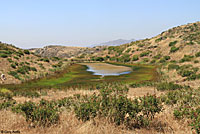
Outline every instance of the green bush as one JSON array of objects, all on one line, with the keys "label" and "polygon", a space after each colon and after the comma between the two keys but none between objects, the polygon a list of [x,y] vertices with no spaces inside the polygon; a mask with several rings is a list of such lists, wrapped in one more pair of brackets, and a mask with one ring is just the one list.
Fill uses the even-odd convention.
[{"label": "green bush", "polygon": [[143,61],[144,62],[149,62],[149,59],[148,58],[144,58]]},{"label": "green bush", "polygon": [[161,63],[165,63],[166,61],[164,58],[160,59],[159,63],[160,62]]},{"label": "green bush", "polygon": [[157,55],[152,58],[157,59],[159,59],[163,56],[160,54]]},{"label": "green bush", "polygon": [[51,59],[54,61],[57,61],[62,60],[58,57],[52,57]]},{"label": "green bush", "polygon": [[15,78],[20,80],[20,78],[17,72],[13,71],[11,71],[7,73]]},{"label": "green bush", "polygon": [[132,59],[130,59],[130,55],[126,53],[125,53],[120,57],[119,56],[118,61],[123,62],[128,62]]},{"label": "green bush", "polygon": [[185,118],[189,119],[189,124],[196,132],[198,134],[200,133],[200,111],[199,104],[200,98],[199,94],[200,92],[200,88],[198,89],[194,89],[187,87],[184,88],[180,90],[169,91],[168,93],[163,96],[161,96],[161,101],[165,103],[165,104],[172,105],[176,104],[175,107],[175,109],[173,109],[173,114],[175,118],[179,120],[181,119],[185,120]]},{"label": "green bush", "polygon": [[129,53],[131,50],[131,48],[128,48],[126,51],[126,53]]},{"label": "green bush", "polygon": [[42,58],[40,59],[39,60],[39,61],[50,62],[48,58]]},{"label": "green bush", "polygon": [[3,100],[3,102],[0,102],[0,110],[5,109],[9,107],[14,106],[15,103],[16,105],[16,101],[14,100]]},{"label": "green bush", "polygon": [[20,67],[17,69],[18,74],[19,73],[23,74],[30,73],[28,72],[32,69],[28,66],[24,65]]},{"label": "green bush", "polygon": [[178,119],[181,119],[183,115],[182,112],[178,111],[180,110],[175,109],[173,113],[174,117]]},{"label": "green bush", "polygon": [[42,126],[46,127],[50,126],[54,124],[57,124],[60,119],[59,116],[59,111],[57,106],[54,102],[50,102],[45,100],[41,100],[39,104],[36,104],[32,102],[26,102],[23,104],[19,104],[16,106],[12,108],[12,111],[19,113],[22,113],[25,117],[27,122],[31,122],[36,126]]},{"label": "green bush", "polygon": [[11,64],[11,67],[15,69],[16,69],[16,65],[15,64]]},{"label": "green bush", "polygon": [[4,109],[8,109],[7,108],[12,106],[17,102],[12,98],[13,96],[13,95],[11,91],[5,88],[0,88],[0,110]]},{"label": "green bush", "polygon": [[29,50],[24,50],[24,53],[28,55],[30,54]]},{"label": "green bush", "polygon": [[18,55],[19,57],[24,56],[23,50],[22,52],[20,49],[17,53],[17,57]]},{"label": "green bush", "polygon": [[94,60],[97,61],[104,61],[104,58],[102,57],[98,57]]},{"label": "green bush", "polygon": [[149,51],[145,51],[147,52],[142,52],[140,55],[140,57],[148,56],[150,53]]},{"label": "green bush", "polygon": [[198,52],[194,55],[197,57],[200,57],[200,52]]},{"label": "green bush", "polygon": [[180,70],[178,73],[183,77],[187,77],[197,73],[193,72],[195,71],[189,70]]},{"label": "green bush", "polygon": [[0,57],[5,58],[9,57],[8,56],[7,54],[0,54]]},{"label": "green bush", "polygon": [[40,97],[40,94],[38,92],[34,91],[21,91],[19,92],[14,92],[14,95],[17,96],[22,96],[30,98],[36,98]]},{"label": "green bush", "polygon": [[138,47],[142,47],[146,45],[144,44],[139,44]]},{"label": "green bush", "polygon": [[33,71],[37,72],[37,69],[34,67],[30,67],[30,70]]},{"label": "green bush", "polygon": [[13,62],[11,58],[7,58],[7,59],[10,63],[14,63]]},{"label": "green bush", "polygon": [[17,60],[19,60],[19,57],[15,56],[13,57]]},{"label": "green bush", "polygon": [[158,38],[154,41],[157,43],[161,41],[166,39],[168,37],[165,36],[163,37]]},{"label": "green bush", "polygon": [[174,64],[169,64],[168,66],[168,70],[176,69],[177,71],[180,67],[181,66]]},{"label": "green bush", "polygon": [[170,48],[171,46],[175,46],[175,44],[179,41],[172,41],[174,42],[170,42],[169,44]]},{"label": "green bush", "polygon": [[129,86],[133,88],[144,87],[153,87],[154,85],[154,83],[150,81],[143,81],[145,82],[137,83],[133,83],[129,85]]},{"label": "green bush", "polygon": [[194,59],[194,56],[187,55],[183,55],[185,56],[179,61],[180,63],[187,62],[191,61],[193,57]]},{"label": "green bush", "polygon": [[139,60],[138,56],[136,55],[135,54],[132,58],[133,61],[135,61]]},{"label": "green bush", "polygon": [[171,82],[167,83],[169,82],[162,82],[164,83],[159,83],[157,86],[157,90],[163,91],[166,90],[175,90],[183,88],[181,85],[175,84]]},{"label": "green bush", "polygon": [[170,60],[172,58],[169,56],[164,56],[163,58],[166,60]]},{"label": "green bush", "polygon": [[180,49],[174,46],[172,46],[170,50],[171,53],[175,52],[179,50]]},{"label": "green bush", "polygon": [[177,63],[177,61],[175,60],[171,60],[170,63]]},{"label": "green bush", "polygon": [[25,64],[30,65],[30,63],[25,61]]},{"label": "green bush", "polygon": [[156,63],[156,60],[155,59],[151,60],[150,64],[151,63],[152,64]]},{"label": "green bush", "polygon": [[148,126],[150,121],[154,118],[155,114],[160,112],[162,109],[159,99],[156,98],[156,96],[148,95],[144,97],[137,98],[133,100],[127,98],[126,93],[128,92],[128,88],[124,87],[124,88],[118,86],[114,87],[106,86],[108,87],[100,87],[100,94],[98,95],[93,95],[89,97],[83,98],[80,102],[75,104],[75,113],[78,118],[79,119],[85,121],[89,120],[96,117],[97,116],[104,117],[110,121],[113,122],[117,125],[123,124],[126,125],[131,125],[135,127],[139,127]]}]

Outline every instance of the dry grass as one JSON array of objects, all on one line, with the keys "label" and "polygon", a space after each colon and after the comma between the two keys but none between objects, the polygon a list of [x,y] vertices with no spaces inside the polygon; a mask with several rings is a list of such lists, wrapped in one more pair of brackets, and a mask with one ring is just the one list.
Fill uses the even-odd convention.
[{"label": "dry grass", "polygon": [[24,103],[26,101],[38,102],[42,99],[48,100],[49,101],[54,100],[58,100],[63,98],[72,96],[76,94],[85,95],[93,95],[91,94],[99,92],[96,90],[69,90],[65,91],[59,90],[49,90],[48,92],[47,90],[47,95],[42,96],[37,98],[30,98],[21,96],[17,96],[13,97],[14,101],[15,99],[17,103]]},{"label": "dry grass", "polygon": [[[47,128],[39,127],[31,127],[29,122],[28,124],[25,119],[22,115],[13,113],[9,110],[4,110],[0,111],[0,129],[9,131],[18,130],[23,134],[158,134],[162,133],[167,134],[188,134],[192,133],[191,128],[192,127],[188,127],[188,120],[178,120],[174,119],[172,107],[165,106],[163,111],[156,115],[149,128],[149,129],[145,128],[135,129],[128,129],[123,126],[116,126],[112,123],[110,123],[105,119],[101,119],[97,118],[93,120],[85,122],[80,121],[76,118],[74,113],[66,110],[60,114],[60,120],[59,124]],[[81,95],[97,93],[99,91],[79,90],[59,91],[49,90],[46,96],[42,96],[39,98],[35,98],[15,97],[14,99],[19,103],[23,103],[29,99],[34,102],[37,102],[43,98],[49,100],[55,100],[71,96],[75,94],[83,94]],[[156,93],[156,95],[160,95],[162,93],[156,91],[151,87],[143,87],[139,88],[130,88],[128,95],[130,97],[136,97],[146,95],[147,93],[152,94]]]},{"label": "dry grass", "polygon": [[114,124],[110,123],[104,119],[95,119],[90,121],[84,122],[78,121],[74,114],[75,113],[65,111],[61,113],[60,118],[61,119],[58,125],[55,125],[47,128],[39,127],[31,127],[27,122],[26,124],[25,118],[21,115],[16,114],[11,112],[12,111],[6,110],[0,111],[0,118],[1,124],[0,129],[10,131],[14,130],[18,130],[23,134],[161,134],[159,133],[168,134],[188,134],[192,133],[191,129],[188,125],[187,120],[183,121],[181,121],[175,120],[171,112],[171,109],[168,107],[161,113],[156,116],[152,123],[150,127],[150,129],[145,128],[128,130],[123,126],[115,126]]}]

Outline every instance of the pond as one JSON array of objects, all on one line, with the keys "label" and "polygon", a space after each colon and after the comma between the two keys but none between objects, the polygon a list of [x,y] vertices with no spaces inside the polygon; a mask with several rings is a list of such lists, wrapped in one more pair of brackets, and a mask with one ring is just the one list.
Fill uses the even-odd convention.
[{"label": "pond", "polygon": [[81,63],[81,65],[85,65],[89,68],[85,71],[93,72],[93,75],[100,75],[104,77],[105,76],[118,76],[124,74],[128,74],[132,72],[132,69],[130,67],[115,65],[104,63]]},{"label": "pond", "polygon": [[126,83],[135,83],[143,81],[152,81],[157,80],[158,76],[156,71],[156,67],[152,65],[131,64],[115,63],[80,63],[78,64],[74,64],[68,67],[62,71],[51,76],[51,75],[40,79],[28,81],[21,84],[15,85],[0,85],[4,87],[9,89],[16,90],[18,89],[23,92],[22,88],[23,89],[28,90],[32,89],[36,89],[36,90],[44,88],[46,89],[51,88],[57,88],[61,89],[65,88],[68,89],[68,87],[88,87],[101,83],[111,83],[115,82]]}]

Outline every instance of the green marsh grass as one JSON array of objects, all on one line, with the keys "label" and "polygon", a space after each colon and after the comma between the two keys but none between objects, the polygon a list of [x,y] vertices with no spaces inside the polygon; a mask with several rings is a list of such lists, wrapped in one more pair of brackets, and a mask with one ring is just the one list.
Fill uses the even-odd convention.
[{"label": "green marsh grass", "polygon": [[36,80],[29,81],[18,85],[0,85],[9,89],[16,89],[14,90],[21,89],[27,90],[34,89],[40,89],[47,88],[45,89],[56,88],[60,88],[75,87],[85,87],[95,85],[101,83],[112,83],[116,82],[125,83],[135,83],[143,81],[146,81],[157,80],[158,75],[156,71],[156,67],[151,65],[133,64],[113,63],[108,62],[110,63],[108,64],[131,67],[133,69],[131,73],[117,76],[108,76],[102,77],[98,75],[93,75],[93,73],[91,72],[85,71],[87,70],[87,66],[86,65],[74,64],[72,65],[60,72],[58,72],[54,75],[46,77]]}]

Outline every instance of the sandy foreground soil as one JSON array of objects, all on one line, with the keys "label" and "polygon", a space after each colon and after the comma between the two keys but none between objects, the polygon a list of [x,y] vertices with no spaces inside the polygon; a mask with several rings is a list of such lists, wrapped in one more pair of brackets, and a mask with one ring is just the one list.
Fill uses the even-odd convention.
[{"label": "sandy foreground soil", "polygon": [[132,69],[130,67],[120,66],[113,65],[105,63],[80,63],[81,65],[85,65],[89,67],[92,72],[92,70],[98,73],[104,73],[111,74],[115,74],[119,73],[132,71]]}]

